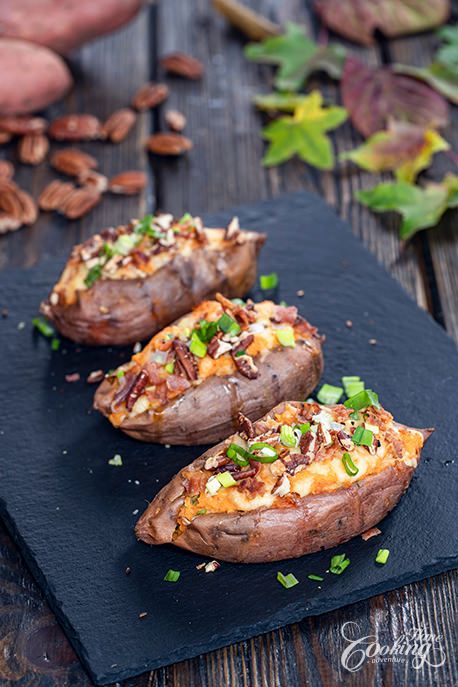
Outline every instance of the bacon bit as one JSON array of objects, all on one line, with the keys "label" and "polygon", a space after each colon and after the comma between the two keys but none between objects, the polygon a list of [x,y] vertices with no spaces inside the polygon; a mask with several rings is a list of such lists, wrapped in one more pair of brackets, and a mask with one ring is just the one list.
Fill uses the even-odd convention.
[{"label": "bacon bit", "polygon": [[133,385],[126,398],[126,410],[131,411],[136,401],[146,387],[149,381],[149,376],[147,371],[144,368],[137,376],[134,381]]},{"label": "bacon bit", "polygon": [[139,266],[143,265],[149,262],[149,256],[145,253],[142,251],[138,249],[134,249],[131,254],[132,259],[135,264]]},{"label": "bacon bit", "polygon": [[165,382],[165,378],[161,376],[161,367],[157,363],[153,362],[149,362],[145,364],[144,369],[148,372],[149,381],[151,385],[159,385]]},{"label": "bacon bit", "polygon": [[181,376],[173,374],[168,376],[166,380],[167,389],[175,394],[173,395],[177,395],[187,390],[191,385],[189,381],[185,378]]},{"label": "bacon bit", "polygon": [[369,540],[371,538],[379,535],[382,533],[380,529],[376,527],[372,527],[366,531],[361,534],[361,538],[365,541]]},{"label": "bacon bit", "polygon": [[80,374],[76,372],[74,373],[66,374],[65,377],[65,381],[69,383],[73,383],[79,381],[80,379]]},{"label": "bacon bit", "polygon": [[258,472],[258,468],[253,465],[253,466],[244,470],[240,470],[230,471],[234,480],[239,482],[243,480],[247,480],[255,476]]},{"label": "bacon bit", "polygon": [[103,380],[104,376],[104,374],[103,370],[99,369],[91,372],[89,374],[86,381],[91,384],[93,383],[97,383]]},{"label": "bacon bit", "polygon": [[178,368],[190,381],[194,381],[198,379],[198,370],[194,355],[189,350],[185,343],[177,339],[173,339],[173,347],[176,355]]},{"label": "bacon bit", "polygon": [[239,372],[244,376],[249,379],[255,379],[258,377],[259,373],[258,369],[255,364],[252,357],[248,355],[244,355],[235,357],[233,354],[233,359],[236,366]]},{"label": "bacon bit", "polygon": [[234,239],[239,235],[240,231],[240,227],[238,217],[234,217],[228,224],[225,230],[224,239],[230,241]]},{"label": "bacon bit", "polygon": [[[247,491],[254,496],[254,495],[258,494],[262,495],[265,491],[265,486],[263,482],[255,478],[250,477],[242,480],[238,485],[237,490],[242,492]],[[237,479],[235,475],[233,475],[234,479]]]},{"label": "bacon bit", "polygon": [[295,323],[295,327],[297,332],[306,338],[311,337],[317,338],[323,342],[326,337],[319,335],[317,328],[313,326],[306,320],[299,315]]},{"label": "bacon bit", "polygon": [[285,323],[289,324],[294,325],[296,321],[298,312],[297,307],[293,306],[287,306],[289,307],[281,306],[277,306],[275,310],[275,315],[271,318],[273,322],[278,323]]},{"label": "bacon bit", "polygon": [[240,433],[244,435],[246,439],[250,439],[254,438],[255,434],[254,428],[253,424],[249,418],[242,413],[240,411],[237,416],[237,422]]},{"label": "bacon bit", "polygon": [[308,465],[312,462],[313,458],[310,454],[290,454],[290,459],[285,463],[286,471],[292,475],[299,471],[304,467]]}]

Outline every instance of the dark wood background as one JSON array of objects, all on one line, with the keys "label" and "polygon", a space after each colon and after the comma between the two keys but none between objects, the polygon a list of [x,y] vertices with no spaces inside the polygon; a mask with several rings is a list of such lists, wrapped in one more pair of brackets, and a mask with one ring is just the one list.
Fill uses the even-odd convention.
[{"label": "dark wood background", "polygon": [[[71,56],[70,64],[79,84],[65,102],[51,109],[49,117],[66,112],[89,112],[102,118],[128,103],[137,86],[150,79],[164,78],[157,65],[157,57],[174,50],[185,50],[203,61],[207,71],[201,83],[168,78],[172,93],[167,105],[185,113],[188,121],[186,133],[195,142],[191,154],[179,160],[148,159],[143,150],[143,141],[150,132],[164,130],[163,112],[145,113],[126,141],[118,146],[100,143],[82,145],[99,159],[101,170],[110,174],[128,169],[147,169],[150,183],[142,197],[124,198],[105,197],[101,205],[81,221],[69,222],[55,215],[42,214],[37,224],[0,239],[0,265],[31,266],[48,255],[65,255],[74,244],[103,227],[125,221],[155,207],[180,214],[187,210],[196,213],[219,209],[247,201],[271,197],[286,191],[307,189],[322,195],[352,226],[354,231],[410,294],[458,341],[458,237],[456,230],[457,213],[449,213],[436,229],[420,234],[405,248],[397,237],[398,220],[393,216],[375,216],[352,199],[355,189],[372,186],[378,178],[352,169],[321,173],[297,161],[266,171],[260,164],[264,146],[259,134],[261,119],[250,103],[255,94],[268,91],[272,70],[245,62],[242,52],[244,40],[210,9],[208,0],[165,0],[146,9],[132,24],[119,33],[90,44]],[[457,574],[453,572],[432,578],[245,642],[126,681],[122,687],[255,686],[336,685],[341,683],[360,687],[381,686],[458,685],[457,646]],[[53,687],[69,685],[84,687],[91,684],[6,531],[0,525],[0,684],[6,687]],[[340,655],[344,647],[339,628],[346,620],[358,621],[364,634],[376,633],[381,643],[391,645],[401,634],[420,627],[439,635],[448,658],[443,668],[415,670],[408,663],[367,664],[353,675],[341,668]],[[420,65],[429,63],[437,42],[433,33],[376,44],[372,50],[349,46],[371,65],[399,61]],[[291,19],[307,25],[315,37],[321,28],[303,0],[251,0],[251,6],[280,23]],[[36,196],[53,175],[46,163],[35,169],[20,167],[15,179]],[[336,151],[347,150],[361,141],[348,123],[334,137]],[[329,80],[317,81],[330,102],[339,100],[337,85]],[[445,136],[458,151],[457,108]],[[452,165],[445,157],[430,172],[439,176]],[[13,146],[5,151],[8,158],[16,160]]]}]

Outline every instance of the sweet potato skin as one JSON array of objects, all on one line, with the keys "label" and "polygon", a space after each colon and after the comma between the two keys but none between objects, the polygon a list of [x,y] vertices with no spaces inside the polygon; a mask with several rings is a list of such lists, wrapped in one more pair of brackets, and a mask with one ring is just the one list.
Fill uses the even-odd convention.
[{"label": "sweet potato skin", "polygon": [[[237,423],[237,414],[241,412],[253,421],[265,414],[268,409],[287,398],[306,398],[318,383],[324,365],[320,338],[317,336],[305,342],[298,342],[296,347],[270,351],[262,362],[256,361],[259,373],[256,379],[249,380],[238,372],[228,377],[209,377],[200,385],[191,389],[165,408],[162,413],[145,412],[135,417],[127,417],[119,428],[132,437],[143,441],[177,445],[193,445],[213,443],[235,431]],[[114,392],[109,380],[104,380],[96,392],[94,407],[105,415],[109,415]]]},{"label": "sweet potato skin", "polygon": [[72,0],[39,0],[12,0],[14,1],[0,3],[0,36],[18,38],[48,47],[59,53],[64,54],[97,37],[115,31],[133,18],[144,4],[144,0]]},{"label": "sweet potato skin", "polygon": [[[207,514],[195,517],[179,536],[174,536],[177,516],[185,497],[185,483],[180,471],[155,497],[137,523],[135,530],[138,539],[148,544],[172,543],[177,546],[207,557],[231,562],[250,563],[268,562],[298,557],[339,545],[360,534],[379,523],[397,504],[409,485],[416,468],[400,461],[376,474],[370,475],[346,488],[341,488],[333,492],[297,498],[296,504],[290,507],[258,509],[246,512]],[[207,459],[232,441],[230,436],[226,441],[210,449],[192,463],[190,469],[200,470]],[[280,413],[283,403],[268,414]],[[431,432],[425,429],[424,438]]]},{"label": "sweet potato skin", "polygon": [[71,87],[73,82],[71,75],[64,61],[49,49],[20,40],[0,38],[0,69],[2,76],[0,83],[0,115],[28,114],[45,108],[54,102],[62,98]]},{"label": "sweet potato skin", "polygon": [[79,343],[91,345],[124,345],[144,340],[189,311],[203,300],[214,297],[217,290],[229,298],[243,297],[255,283],[257,256],[265,240],[265,235],[247,231],[245,242],[236,245],[232,244],[220,251],[210,251],[205,248],[194,251],[189,258],[179,254],[152,275],[144,278],[124,280],[98,280],[91,289],[78,292],[76,302],[70,305],[52,305],[49,301],[42,304],[42,311],[63,335]]}]

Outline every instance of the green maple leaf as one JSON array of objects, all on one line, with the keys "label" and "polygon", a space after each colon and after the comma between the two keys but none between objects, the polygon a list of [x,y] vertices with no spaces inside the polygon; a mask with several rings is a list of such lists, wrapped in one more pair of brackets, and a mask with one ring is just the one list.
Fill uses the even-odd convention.
[{"label": "green maple leaf", "polygon": [[262,63],[274,64],[279,66],[275,80],[275,87],[282,91],[295,91],[299,90],[308,76],[315,71],[325,71],[334,78],[340,78],[345,58],[345,49],[339,45],[320,46],[308,37],[303,27],[290,22],[286,26],[286,31],[283,35],[269,38],[259,43],[252,43],[245,47],[245,56],[250,60]]},{"label": "green maple leaf", "polygon": [[323,109],[322,102],[322,94],[318,91],[314,91],[305,97],[302,104],[296,108],[294,115],[280,118],[273,122],[263,129],[263,137],[271,142],[263,160],[264,166],[271,166],[279,164],[296,155],[306,162],[320,169],[332,169],[334,162],[334,155],[330,139],[326,135],[327,131],[334,129],[347,119],[347,112],[343,107],[333,106]]},{"label": "green maple leaf", "polygon": [[417,231],[435,226],[448,208],[458,207],[458,177],[448,173],[441,183],[431,183],[424,187],[417,186],[404,182],[382,183],[370,189],[357,192],[356,196],[360,202],[377,212],[395,211],[401,214],[403,219],[400,229],[400,237],[406,240],[412,237]]}]

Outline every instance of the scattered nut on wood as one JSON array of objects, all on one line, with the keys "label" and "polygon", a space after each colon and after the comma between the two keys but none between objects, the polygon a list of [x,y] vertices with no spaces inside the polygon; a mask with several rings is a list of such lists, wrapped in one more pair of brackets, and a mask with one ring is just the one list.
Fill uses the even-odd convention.
[{"label": "scattered nut on wood", "polygon": [[167,125],[172,131],[180,133],[185,128],[186,124],[186,119],[184,115],[180,112],[176,110],[167,110],[164,116],[165,121]]},{"label": "scattered nut on wood", "polygon": [[148,82],[138,89],[132,100],[132,106],[135,110],[142,111],[149,109],[155,108],[167,99],[169,95],[169,90],[167,85],[160,83]]},{"label": "scattered nut on wood", "polygon": [[204,65],[197,59],[183,52],[175,52],[164,56],[160,61],[160,65],[165,71],[181,77],[193,80],[196,80],[201,78],[204,72]]},{"label": "scattered nut on wood", "polygon": [[0,181],[6,180],[7,181],[13,178],[14,172],[14,168],[13,164],[9,161],[5,160],[0,160]]},{"label": "scattered nut on wood", "polygon": [[88,187],[94,189],[100,193],[104,193],[108,188],[108,178],[92,169],[88,169],[81,171],[77,178],[78,182],[83,186]]},{"label": "scattered nut on wood", "polygon": [[51,138],[60,141],[77,141],[96,140],[101,138],[101,124],[98,118],[89,114],[74,114],[63,116],[53,120],[49,126],[48,133]]},{"label": "scattered nut on wood", "polygon": [[136,113],[131,108],[123,108],[116,111],[106,120],[101,129],[102,137],[108,139],[114,143],[118,143],[124,140],[127,136],[132,128],[135,124],[137,117]]},{"label": "scattered nut on wood", "polygon": [[147,186],[147,177],[144,172],[132,170],[133,171],[126,171],[119,174],[110,179],[108,186],[109,191],[116,194],[129,195],[134,195],[139,193]]},{"label": "scattered nut on wood", "polygon": [[51,166],[58,171],[69,176],[77,176],[86,170],[98,168],[98,161],[92,156],[74,147],[69,147],[57,151],[51,156],[50,161]]},{"label": "scattered nut on wood", "polygon": [[99,203],[101,198],[101,193],[90,187],[85,187],[81,188],[74,188],[61,205],[56,209],[70,219],[77,219],[85,215]]},{"label": "scattered nut on wood", "polygon": [[25,115],[19,116],[14,116],[0,116],[0,130],[13,135],[20,136],[30,133],[45,133],[48,123],[44,118]]},{"label": "scattered nut on wood", "polygon": [[67,374],[65,376],[65,381],[69,383],[73,383],[79,381],[80,379],[80,374],[77,372],[73,373]]},{"label": "scattered nut on wood", "polygon": [[20,226],[33,224],[37,220],[38,209],[32,197],[28,193],[21,189],[12,180],[1,180],[0,185],[0,233],[5,233],[19,228]]},{"label": "scattered nut on wood", "polygon": [[146,142],[146,148],[151,152],[158,155],[169,156],[178,156],[192,149],[193,145],[191,140],[181,135],[172,133],[157,133],[149,137]]},{"label": "scattered nut on wood", "polygon": [[97,383],[103,380],[105,375],[104,374],[103,370],[99,369],[101,370],[95,370],[89,373],[89,374],[86,381],[90,384]]},{"label": "scattered nut on wood", "polygon": [[38,199],[38,204],[41,210],[46,211],[51,211],[56,210],[61,207],[75,188],[73,184],[69,182],[62,182],[58,180],[54,180],[47,185],[42,191]]},{"label": "scattered nut on wood", "polygon": [[35,166],[43,162],[49,150],[49,139],[42,133],[28,133],[21,138],[18,149],[18,156],[21,163]]},{"label": "scattered nut on wood", "polygon": [[380,529],[376,527],[372,527],[366,531],[361,534],[361,538],[365,541],[366,541],[375,536],[377,536],[381,534],[381,530]]}]

